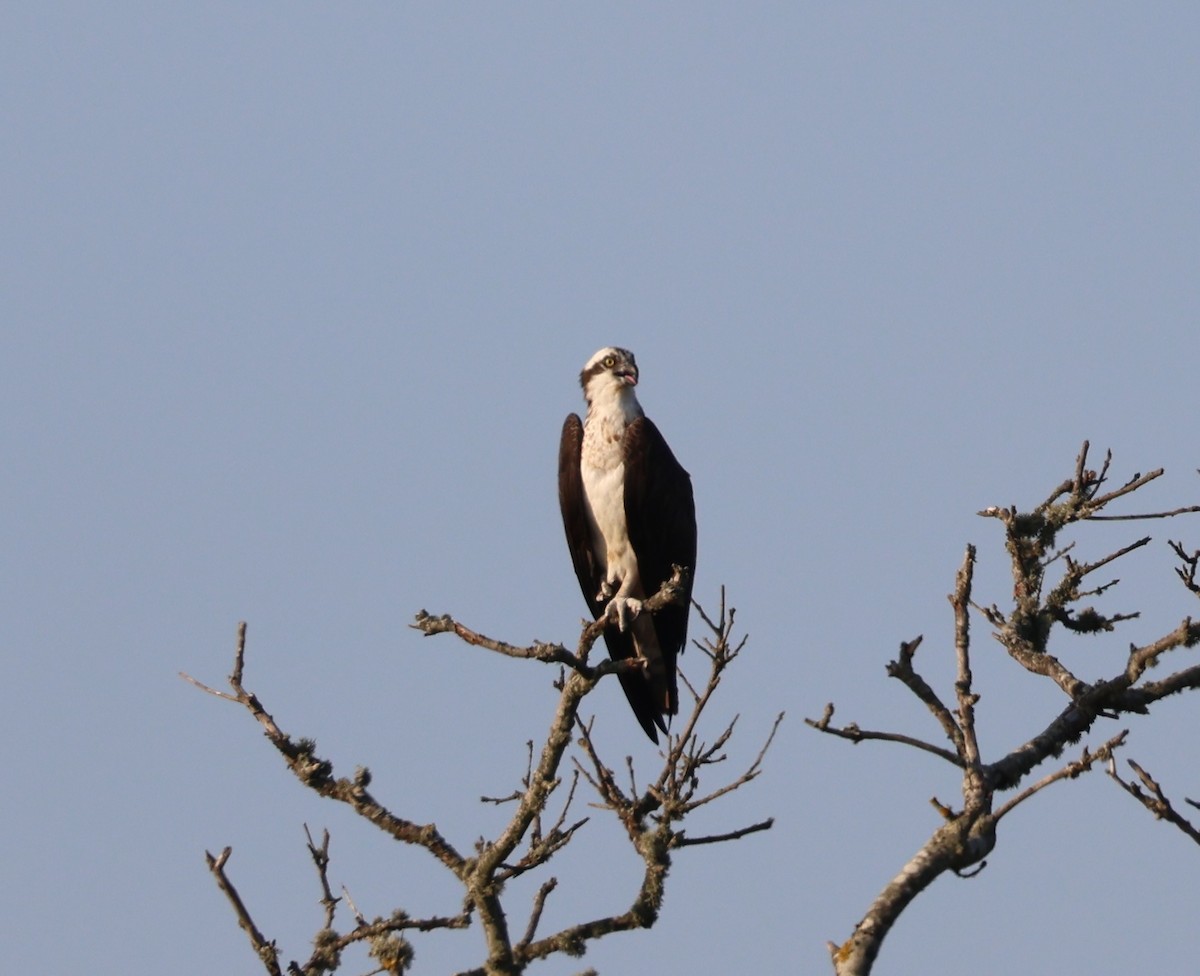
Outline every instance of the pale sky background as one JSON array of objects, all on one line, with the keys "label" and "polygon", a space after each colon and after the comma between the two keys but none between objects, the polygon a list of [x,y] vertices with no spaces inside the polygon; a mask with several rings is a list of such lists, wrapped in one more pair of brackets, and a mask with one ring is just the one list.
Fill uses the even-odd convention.
[{"label": "pale sky background", "polygon": [[[789,713],[761,779],[691,827],[724,830],[773,814],[775,830],[723,848],[679,852],[657,928],[595,942],[584,960],[543,963],[539,973],[829,972],[825,940],[843,940],[881,888],[938,825],[930,796],[955,804],[957,779],[936,760],[896,746],[843,744],[802,724],[834,699],[840,719],[937,739],[933,719],[884,669],[902,639],[927,635],[917,663],[943,692],[952,682],[950,591],[966,542],[981,546],[977,599],[1004,602],[1009,590],[999,524],[974,516],[988,504],[1034,504],[1069,473],[1082,440],[1115,450],[1118,478],[1164,465],[1168,477],[1124,512],[1199,502],[1196,373],[1200,300],[1200,7],[1194,4],[363,4],[8,3],[0,15],[2,524],[5,785],[0,794],[4,968],[11,973],[261,973],[202,856],[232,844],[231,878],[285,959],[306,958],[321,912],[301,825],[333,831],[331,878],[367,913],[453,914],[460,892],[424,851],[402,848],[295,781],[246,713],[187,687],[178,670],[219,685],[230,668],[237,620],[250,621],[247,684],[292,734],[312,736],[341,772],[370,765],[377,796],[403,815],[435,822],[463,850],[499,820],[477,797],[511,791],[553,712],[552,671],[407,629],[423,606],[510,641],[574,640],[583,608],[562,536],[554,485],[559,424],[581,405],[576,373],[600,345],[629,346],[642,366],[641,400],[694,478],[701,532],[697,598],[714,608],[723,583],[752,641],[718,698],[716,717],[742,713],[729,771],[751,759],[777,710]],[[1200,850],[1095,774],[1051,790],[1004,822],[987,870],[970,882],[945,877],[915,903],[885,944],[878,973],[1009,974],[1193,973],[1200,953]],[[1200,521],[1116,526],[1078,536],[1085,556],[1150,533],[1155,545],[1127,559],[1104,609],[1147,611],[1118,635],[1058,646],[1085,679],[1113,673],[1129,642],[1155,638],[1197,607],[1173,577],[1166,538],[1200,547]],[[599,811],[561,860],[544,928],[628,907],[640,864]],[[975,623],[978,718],[988,759],[1038,732],[1062,705],[1061,694],[1019,671]],[[1178,700],[1133,728],[1129,749],[1178,798],[1200,795],[1197,700]],[[649,770],[654,757],[613,682],[591,700],[604,745]],[[482,961],[475,931],[416,938],[417,973],[447,973]],[[514,886],[509,916],[523,929],[529,887]]]}]

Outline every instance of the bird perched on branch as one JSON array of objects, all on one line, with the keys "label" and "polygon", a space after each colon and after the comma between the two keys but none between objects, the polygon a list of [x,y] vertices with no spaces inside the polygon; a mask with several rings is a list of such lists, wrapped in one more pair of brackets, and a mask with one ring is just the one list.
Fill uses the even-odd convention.
[{"label": "bird perched on branch", "polygon": [[[670,717],[678,711],[676,655],[684,650],[696,554],[697,531],[691,480],[652,421],[646,418],[634,392],[640,376],[633,353],[609,346],[595,353],[581,371],[580,381],[588,407],[585,420],[571,413],[563,425],[559,456],[559,499],[568,546],[581,589],[594,618],[608,617],[604,637],[612,660],[639,658],[643,669],[618,674],[635,716],[651,740],[658,743],[656,728],[666,733]],[[671,578],[673,564],[686,567],[684,602],[642,614],[642,603]]]}]

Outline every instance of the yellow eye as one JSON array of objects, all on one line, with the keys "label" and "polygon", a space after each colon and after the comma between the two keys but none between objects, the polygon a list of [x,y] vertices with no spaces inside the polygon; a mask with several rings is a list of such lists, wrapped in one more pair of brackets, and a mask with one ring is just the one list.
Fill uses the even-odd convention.
[{"label": "yellow eye", "polygon": [[612,368],[615,364],[616,361],[614,357],[608,355],[603,361],[602,365],[606,368]]}]

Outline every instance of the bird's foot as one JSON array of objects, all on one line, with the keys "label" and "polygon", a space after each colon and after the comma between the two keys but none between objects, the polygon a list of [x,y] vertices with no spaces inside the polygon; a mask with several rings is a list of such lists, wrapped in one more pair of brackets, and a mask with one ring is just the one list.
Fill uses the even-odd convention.
[{"label": "bird's foot", "polygon": [[606,611],[606,616],[610,618],[615,616],[620,632],[626,632],[629,628],[630,623],[640,614],[643,605],[641,600],[628,597],[616,597],[609,602]]},{"label": "bird's foot", "polygon": [[616,591],[613,581],[605,580],[602,584],[595,598],[597,602],[608,602],[612,597]]}]

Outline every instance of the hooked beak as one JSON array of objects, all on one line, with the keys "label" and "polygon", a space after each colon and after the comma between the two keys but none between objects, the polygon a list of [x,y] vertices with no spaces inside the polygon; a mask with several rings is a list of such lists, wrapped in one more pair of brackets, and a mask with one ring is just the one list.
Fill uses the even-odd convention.
[{"label": "hooked beak", "polygon": [[638,374],[635,366],[633,369],[624,369],[616,371],[615,374],[623,383],[629,386],[636,386],[638,379]]}]

